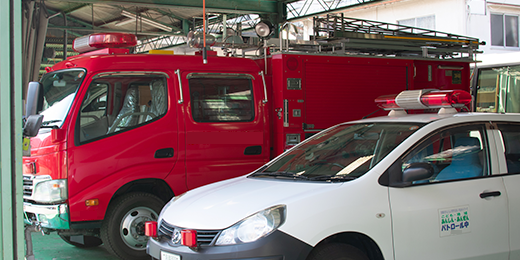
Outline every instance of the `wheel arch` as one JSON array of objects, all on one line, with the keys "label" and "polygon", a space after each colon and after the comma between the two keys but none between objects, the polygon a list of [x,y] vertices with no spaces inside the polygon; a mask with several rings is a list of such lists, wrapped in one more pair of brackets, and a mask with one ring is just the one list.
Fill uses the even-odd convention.
[{"label": "wheel arch", "polygon": [[330,243],[341,243],[348,244],[355,247],[359,249],[367,255],[370,260],[384,260],[384,258],[380,248],[374,240],[365,234],[360,233],[356,232],[344,232],[342,233],[338,233],[326,238],[318,243],[313,249],[314,251],[318,246]]},{"label": "wheel arch", "polygon": [[157,179],[149,178],[147,179],[141,179],[135,180],[124,185],[119,188],[114,194],[111,199],[109,203],[109,207],[115,199],[125,194],[133,192],[143,192],[147,193],[152,194],[158,197],[166,204],[172,197],[173,199],[174,194],[170,186],[162,179]]}]

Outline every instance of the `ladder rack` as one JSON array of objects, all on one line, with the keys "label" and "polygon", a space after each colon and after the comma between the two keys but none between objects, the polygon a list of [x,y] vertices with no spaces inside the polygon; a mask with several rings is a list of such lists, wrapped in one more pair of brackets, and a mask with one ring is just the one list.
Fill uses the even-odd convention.
[{"label": "ladder rack", "polygon": [[286,51],[302,51],[319,53],[324,52],[330,52],[340,54],[393,56],[408,56],[424,58],[474,60],[474,54],[482,52],[477,49],[483,44],[476,38],[463,36],[426,29],[402,25],[344,17],[342,13],[340,16],[328,15],[324,18],[314,17],[313,22],[314,34],[311,38],[311,42],[305,44],[289,43],[286,47]]}]

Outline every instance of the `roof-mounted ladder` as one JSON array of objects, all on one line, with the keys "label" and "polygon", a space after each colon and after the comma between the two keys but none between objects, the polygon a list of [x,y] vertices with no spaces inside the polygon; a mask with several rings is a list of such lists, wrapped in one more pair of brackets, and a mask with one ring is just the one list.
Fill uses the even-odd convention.
[{"label": "roof-mounted ladder", "polygon": [[402,25],[344,17],[342,13],[340,16],[328,15],[323,18],[314,16],[314,33],[309,44],[289,44],[288,50],[312,52],[328,52],[358,55],[401,56],[407,56],[427,58],[474,60],[474,54],[479,53],[478,48],[483,44],[476,38],[463,36],[426,29]]}]

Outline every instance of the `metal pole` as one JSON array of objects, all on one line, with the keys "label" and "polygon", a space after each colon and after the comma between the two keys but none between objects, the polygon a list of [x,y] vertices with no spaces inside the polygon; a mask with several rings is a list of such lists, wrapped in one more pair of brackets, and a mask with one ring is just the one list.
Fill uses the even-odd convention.
[{"label": "metal pole", "polygon": [[40,227],[35,225],[31,225],[26,227],[25,230],[26,250],[25,260],[35,260],[34,251],[33,252],[32,233],[35,232],[39,232],[41,231]]},{"label": "metal pole", "polygon": [[[65,30],[63,32],[63,49],[64,53],[63,56],[63,60],[65,60],[67,59],[68,37],[68,32],[69,31]],[[64,26],[67,26],[67,14],[64,12],[62,12],[63,18]]]},{"label": "metal pole", "polygon": [[228,35],[227,34],[227,14],[223,14],[222,22],[223,26],[223,35],[222,40],[224,43]]},{"label": "metal pole", "polygon": [[24,246],[22,207],[22,176],[21,172],[22,144],[21,121],[22,113],[21,109],[22,75],[22,44],[21,40],[22,24],[21,10],[22,4],[21,0],[0,1],[0,32],[3,36],[0,40],[0,84],[0,144],[0,187],[1,191],[0,198],[0,230],[3,234],[0,238],[1,253],[0,258],[5,259],[24,259]]}]

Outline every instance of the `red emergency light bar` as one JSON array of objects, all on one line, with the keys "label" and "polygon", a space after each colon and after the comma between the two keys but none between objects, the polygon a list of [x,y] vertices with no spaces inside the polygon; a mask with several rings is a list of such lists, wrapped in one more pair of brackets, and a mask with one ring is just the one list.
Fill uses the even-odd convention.
[{"label": "red emergency light bar", "polygon": [[423,109],[438,108],[461,108],[470,104],[472,98],[468,92],[461,90],[416,90],[404,91],[396,95],[389,95],[381,96],[375,99],[376,104],[381,108],[385,110]]},{"label": "red emergency light bar", "polygon": [[133,47],[137,45],[137,38],[134,34],[124,33],[96,33],[81,37],[75,39],[73,43],[73,49],[80,53],[106,48],[120,48]]}]

